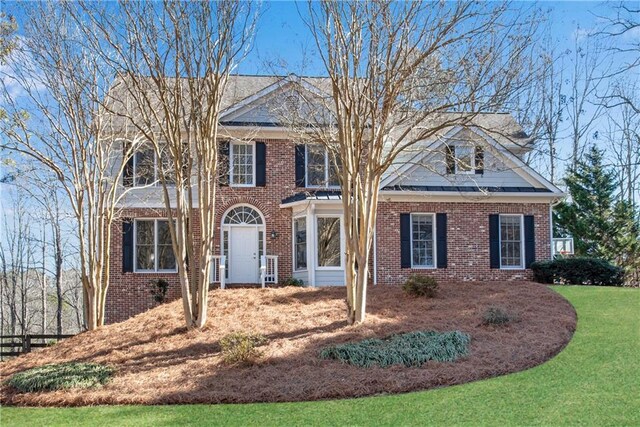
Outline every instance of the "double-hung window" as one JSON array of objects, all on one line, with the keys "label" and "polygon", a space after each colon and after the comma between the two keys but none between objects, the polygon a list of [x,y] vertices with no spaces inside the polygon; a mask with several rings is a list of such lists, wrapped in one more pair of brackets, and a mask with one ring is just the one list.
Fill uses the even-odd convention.
[{"label": "double-hung window", "polygon": [[162,149],[159,162],[153,147],[147,146],[143,146],[135,152],[134,156],[133,165],[134,185],[138,186],[159,185],[162,177],[162,173],[164,172],[165,183],[171,185],[175,185],[175,173],[173,173],[173,165],[171,161],[170,153],[166,147]]},{"label": "double-hung window", "polygon": [[255,186],[255,144],[251,143],[234,142],[230,144],[230,184],[234,186]]},{"label": "double-hung window", "polygon": [[135,222],[135,265],[136,271],[146,271],[150,272],[159,271],[176,271],[176,260],[174,255],[168,221],[160,219],[137,219]]},{"label": "double-hung window", "polygon": [[340,217],[321,216],[323,217],[317,217],[317,262],[318,267],[341,267],[342,263],[341,248],[341,225]]},{"label": "double-hung window", "polygon": [[411,215],[411,250],[412,268],[435,268],[435,214],[419,214],[415,213]]},{"label": "double-hung window", "polygon": [[328,152],[322,145],[314,144],[308,144],[306,147],[306,183],[307,187],[339,187],[339,180],[337,170]]},{"label": "double-hung window", "polygon": [[523,268],[523,228],[523,215],[500,215],[499,219],[500,225],[500,264],[501,268]]},{"label": "double-hung window", "polygon": [[306,226],[306,218],[303,217],[293,219],[294,245],[294,270],[307,270],[307,249]]}]

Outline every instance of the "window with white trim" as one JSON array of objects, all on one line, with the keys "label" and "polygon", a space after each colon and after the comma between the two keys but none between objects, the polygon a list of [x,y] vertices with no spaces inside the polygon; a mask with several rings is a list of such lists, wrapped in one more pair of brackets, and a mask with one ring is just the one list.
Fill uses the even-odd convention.
[{"label": "window with white trim", "polygon": [[306,147],[306,186],[311,188],[314,187],[339,187],[339,179],[337,169],[334,165],[327,150],[322,145],[316,144],[308,144]]},{"label": "window with white trim", "polygon": [[306,217],[300,217],[293,220],[294,236],[294,268],[296,271],[301,270],[307,270],[307,249],[306,226]]},{"label": "window with white trim", "polygon": [[157,219],[137,219],[135,222],[135,265],[136,271],[176,271],[176,261],[172,246],[172,242],[168,222],[167,220]]},{"label": "window with white trim", "polygon": [[340,217],[326,217],[317,217],[317,253],[318,267],[341,267],[342,263],[341,254]]},{"label": "window with white trim", "polygon": [[523,228],[523,215],[500,215],[500,262],[501,268],[523,268]]},{"label": "window with white trim", "polygon": [[245,143],[235,142],[230,144],[230,185],[241,186],[255,186],[255,144],[251,143]]},{"label": "window with white trim", "polygon": [[466,174],[475,173],[475,147],[470,145],[457,145],[454,149],[456,162],[455,163],[455,174]]},{"label": "window with white trim", "polygon": [[160,164],[159,164],[157,156],[153,147],[147,146],[143,146],[134,153],[133,160],[133,166],[134,186],[161,185],[162,172],[164,171],[166,184],[175,185],[175,175],[169,151],[166,147],[161,151]]},{"label": "window with white trim", "polygon": [[412,268],[435,268],[435,214],[411,214],[411,250]]}]

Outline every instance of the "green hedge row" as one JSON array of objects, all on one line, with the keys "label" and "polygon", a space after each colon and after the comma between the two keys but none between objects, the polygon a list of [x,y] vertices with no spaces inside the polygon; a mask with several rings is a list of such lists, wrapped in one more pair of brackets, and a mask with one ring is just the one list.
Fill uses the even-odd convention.
[{"label": "green hedge row", "polygon": [[538,282],[550,284],[559,282],[568,284],[581,285],[612,286],[624,286],[624,270],[602,259],[594,258],[585,258],[578,257],[574,258],[564,258],[548,261],[534,262],[531,267],[534,275],[534,279]]}]

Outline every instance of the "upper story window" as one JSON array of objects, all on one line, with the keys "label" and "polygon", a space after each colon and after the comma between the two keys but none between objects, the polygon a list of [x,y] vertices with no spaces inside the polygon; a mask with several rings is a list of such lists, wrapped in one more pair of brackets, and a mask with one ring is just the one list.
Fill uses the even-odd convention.
[{"label": "upper story window", "polygon": [[500,215],[499,219],[500,227],[500,264],[501,268],[523,268],[523,242],[524,238],[523,233],[523,215]]},{"label": "upper story window", "polygon": [[447,174],[480,174],[484,173],[484,149],[480,146],[476,146],[462,143],[460,144],[446,146],[446,156]]},{"label": "upper story window", "polygon": [[173,167],[168,149],[163,149],[159,160],[153,147],[146,146],[138,149],[133,156],[133,166],[134,186],[160,185],[162,171],[164,171],[165,182],[170,185],[175,185],[175,174],[173,171]]},{"label": "upper story window", "polygon": [[137,219],[135,222],[135,269],[142,272],[171,271],[176,271],[176,260],[174,255],[168,221],[160,219]]},{"label": "upper story window", "polygon": [[315,144],[306,145],[306,159],[305,163],[306,167],[306,187],[339,187],[339,180],[337,170],[332,161],[328,152],[323,146]]},{"label": "upper story window", "polygon": [[251,143],[234,142],[229,146],[230,163],[230,184],[236,186],[255,186],[255,144]]}]

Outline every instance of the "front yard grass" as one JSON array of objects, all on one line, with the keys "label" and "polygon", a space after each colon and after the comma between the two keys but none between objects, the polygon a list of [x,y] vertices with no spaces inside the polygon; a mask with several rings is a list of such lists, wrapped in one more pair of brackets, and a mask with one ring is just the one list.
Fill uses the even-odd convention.
[{"label": "front yard grass", "polygon": [[640,315],[640,291],[636,289],[567,286],[554,288],[574,305],[578,314],[578,328],[568,347],[549,362],[523,372],[467,384],[422,392],[356,399],[295,403],[231,405],[135,406],[84,407],[76,408],[1,408],[0,424],[16,426],[23,425],[151,425],[158,426],[183,425],[467,425],[640,425]]}]

